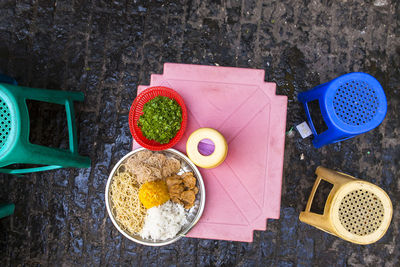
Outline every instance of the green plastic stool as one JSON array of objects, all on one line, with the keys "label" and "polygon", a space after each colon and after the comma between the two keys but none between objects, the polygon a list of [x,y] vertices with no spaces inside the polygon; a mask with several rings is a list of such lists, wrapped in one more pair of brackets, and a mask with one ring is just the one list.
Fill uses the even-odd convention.
[{"label": "green plastic stool", "polygon": [[[33,88],[23,87],[4,83],[0,83],[0,173],[18,174],[50,170],[66,167],[86,168],[90,166],[91,162],[89,158],[78,155],[77,134],[73,105],[73,101],[84,101],[84,94],[80,92],[71,92]],[[54,148],[33,144],[29,142],[29,133],[30,127],[28,109],[26,103],[26,99],[65,105],[67,118],[69,137],[69,150]],[[2,168],[12,164],[33,164],[48,165],[39,167],[20,169],[12,169]]]},{"label": "green plastic stool", "polygon": [[0,204],[0,219],[8,216],[13,214],[14,213],[15,205],[13,204]]}]

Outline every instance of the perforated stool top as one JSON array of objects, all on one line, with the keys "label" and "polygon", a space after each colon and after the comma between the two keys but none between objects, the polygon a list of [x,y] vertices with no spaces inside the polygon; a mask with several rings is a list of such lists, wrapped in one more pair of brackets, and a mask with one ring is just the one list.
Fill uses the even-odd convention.
[{"label": "perforated stool top", "polygon": [[376,90],[372,88],[368,83],[362,80],[352,80],[342,84],[336,91],[333,103],[335,111],[338,117],[345,123],[352,125],[362,125],[367,123],[371,121],[374,117],[379,107],[379,99]]},{"label": "perforated stool top", "polygon": [[5,145],[6,144],[12,128],[12,124],[10,110],[5,100],[0,97],[0,151]]},{"label": "perforated stool top", "polygon": [[373,192],[361,189],[353,191],[344,197],[339,207],[339,220],[346,230],[352,233],[357,235],[364,236],[371,233],[376,231],[380,226],[382,224],[382,220],[384,216],[384,208],[382,202]]},{"label": "perforated stool top", "polygon": [[337,193],[337,197],[332,206],[332,210],[331,217],[333,225],[341,237],[360,244],[366,244],[374,242],[380,239],[386,231],[390,223],[392,215],[392,206],[389,198],[383,190],[377,186],[361,180],[357,180],[346,185]]},{"label": "perforated stool top", "polygon": [[365,73],[350,73],[345,75],[341,76],[330,82],[329,89],[326,96],[327,112],[331,114],[331,118],[334,124],[346,131],[357,134],[371,130],[380,124],[383,120],[386,114],[387,108],[387,101],[382,87],[376,79],[370,75]]}]

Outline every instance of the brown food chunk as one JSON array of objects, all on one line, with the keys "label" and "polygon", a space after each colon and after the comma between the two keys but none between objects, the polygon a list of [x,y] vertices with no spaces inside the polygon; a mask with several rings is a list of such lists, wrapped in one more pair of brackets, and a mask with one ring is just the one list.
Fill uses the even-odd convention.
[{"label": "brown food chunk", "polygon": [[149,168],[151,172],[151,176],[153,176],[159,179],[161,179],[162,178],[160,169],[156,168],[157,167],[148,166],[148,168]]},{"label": "brown food chunk", "polygon": [[151,166],[156,168],[161,169],[163,165],[166,160],[166,156],[164,154],[158,153],[154,153],[153,155],[146,159],[146,163]]},{"label": "brown food chunk", "polygon": [[166,183],[168,187],[178,184],[181,184],[183,182],[181,178],[180,180],[180,177],[176,175],[172,176],[166,178]]},{"label": "brown food chunk", "polygon": [[196,185],[192,190],[195,194],[197,194],[199,190]]},{"label": "brown food chunk", "polygon": [[143,150],[141,151],[136,154],[135,153],[134,160],[135,160],[140,163],[144,161],[150,157],[152,156],[153,152],[148,150]]},{"label": "brown food chunk", "polygon": [[185,175],[187,176],[184,176],[183,180],[184,184],[187,188],[192,189],[196,186],[196,178],[194,176],[190,175]]},{"label": "brown food chunk", "polygon": [[179,201],[181,200],[177,197],[171,197],[171,200],[175,203],[183,205],[182,201]]},{"label": "brown food chunk", "polygon": [[181,175],[182,176],[174,175],[166,178],[166,182],[171,200],[176,203],[183,205],[185,209],[189,209],[194,206],[195,199],[197,194],[199,190],[196,186],[197,181],[192,172],[188,172]]},{"label": "brown food chunk", "polygon": [[154,181],[161,178],[161,172],[156,168],[147,166],[143,164],[144,165],[138,165],[134,167],[136,168],[131,169],[132,174],[136,176],[137,181],[142,184],[146,182]]},{"label": "brown food chunk", "polygon": [[194,176],[193,172],[186,172],[180,175],[182,176],[180,177],[185,178],[187,176]]},{"label": "brown food chunk", "polygon": [[181,200],[186,204],[194,204],[195,198],[195,193],[193,191],[189,190],[185,191],[184,190],[181,194]]},{"label": "brown food chunk", "polygon": [[189,209],[194,206],[194,203],[190,203],[192,204],[185,204],[184,207],[185,209]]},{"label": "brown food chunk", "polygon": [[164,162],[162,170],[162,173],[163,177],[167,177],[170,176],[179,172],[181,165],[180,166],[180,161],[174,158],[167,158]]},{"label": "brown food chunk", "polygon": [[178,184],[174,185],[170,187],[168,187],[168,190],[171,198],[174,197],[178,197],[178,199],[181,195],[181,194],[184,190],[184,186],[181,184]]}]

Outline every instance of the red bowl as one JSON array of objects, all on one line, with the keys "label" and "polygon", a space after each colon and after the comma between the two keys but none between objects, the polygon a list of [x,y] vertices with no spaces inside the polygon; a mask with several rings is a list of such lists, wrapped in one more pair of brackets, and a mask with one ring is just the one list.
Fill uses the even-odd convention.
[{"label": "red bowl", "polygon": [[[145,90],[138,95],[131,106],[129,114],[129,125],[131,133],[134,138],[139,145],[150,150],[157,151],[164,150],[173,147],[180,140],[183,135],[186,128],[187,120],[187,112],[186,107],[182,98],[177,92],[169,88],[161,86],[157,86],[155,87],[151,87]],[[147,139],[143,134],[141,130],[138,126],[138,121],[140,117],[143,113],[143,108],[144,104],[158,96],[164,96],[174,100],[181,106],[182,112],[182,118],[181,127],[175,136],[171,139],[169,143],[165,144],[161,144],[153,140]]]}]

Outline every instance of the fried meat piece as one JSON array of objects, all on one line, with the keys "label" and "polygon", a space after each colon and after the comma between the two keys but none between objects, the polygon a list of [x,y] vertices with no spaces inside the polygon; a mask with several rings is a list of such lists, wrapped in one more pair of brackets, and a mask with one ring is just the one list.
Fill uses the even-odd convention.
[{"label": "fried meat piece", "polygon": [[174,197],[178,197],[178,199],[181,195],[181,194],[184,190],[184,186],[181,184],[178,184],[168,187],[168,190],[171,198]]},{"label": "fried meat piece", "polygon": [[196,185],[196,178],[194,176],[190,175],[185,175],[183,179],[183,182],[185,186],[186,187],[190,189],[193,189]]},{"label": "fried meat piece", "polygon": [[192,189],[191,189],[195,194],[196,195],[197,194],[199,190],[197,186],[196,186]]},{"label": "fried meat piece", "polygon": [[193,172],[186,172],[182,174],[181,173],[181,178],[185,178],[187,176],[194,176]]},{"label": "fried meat piece", "polygon": [[189,190],[188,190],[181,193],[181,199],[185,205],[186,210],[187,209],[193,206],[194,204],[195,199],[195,195],[193,191]]},{"label": "fried meat piece", "polygon": [[171,176],[166,178],[166,183],[168,187],[178,184],[181,184],[183,182],[181,178],[178,176],[176,175]]},{"label": "fried meat piece", "polygon": [[166,182],[171,200],[176,203],[183,205],[186,209],[190,209],[194,204],[196,198],[196,194],[197,194],[199,190],[196,186],[197,181],[192,172],[188,172],[179,176],[177,175],[173,175],[166,178]]},{"label": "fried meat piece", "polygon": [[171,197],[171,200],[175,203],[183,205],[182,201],[177,197]]}]

